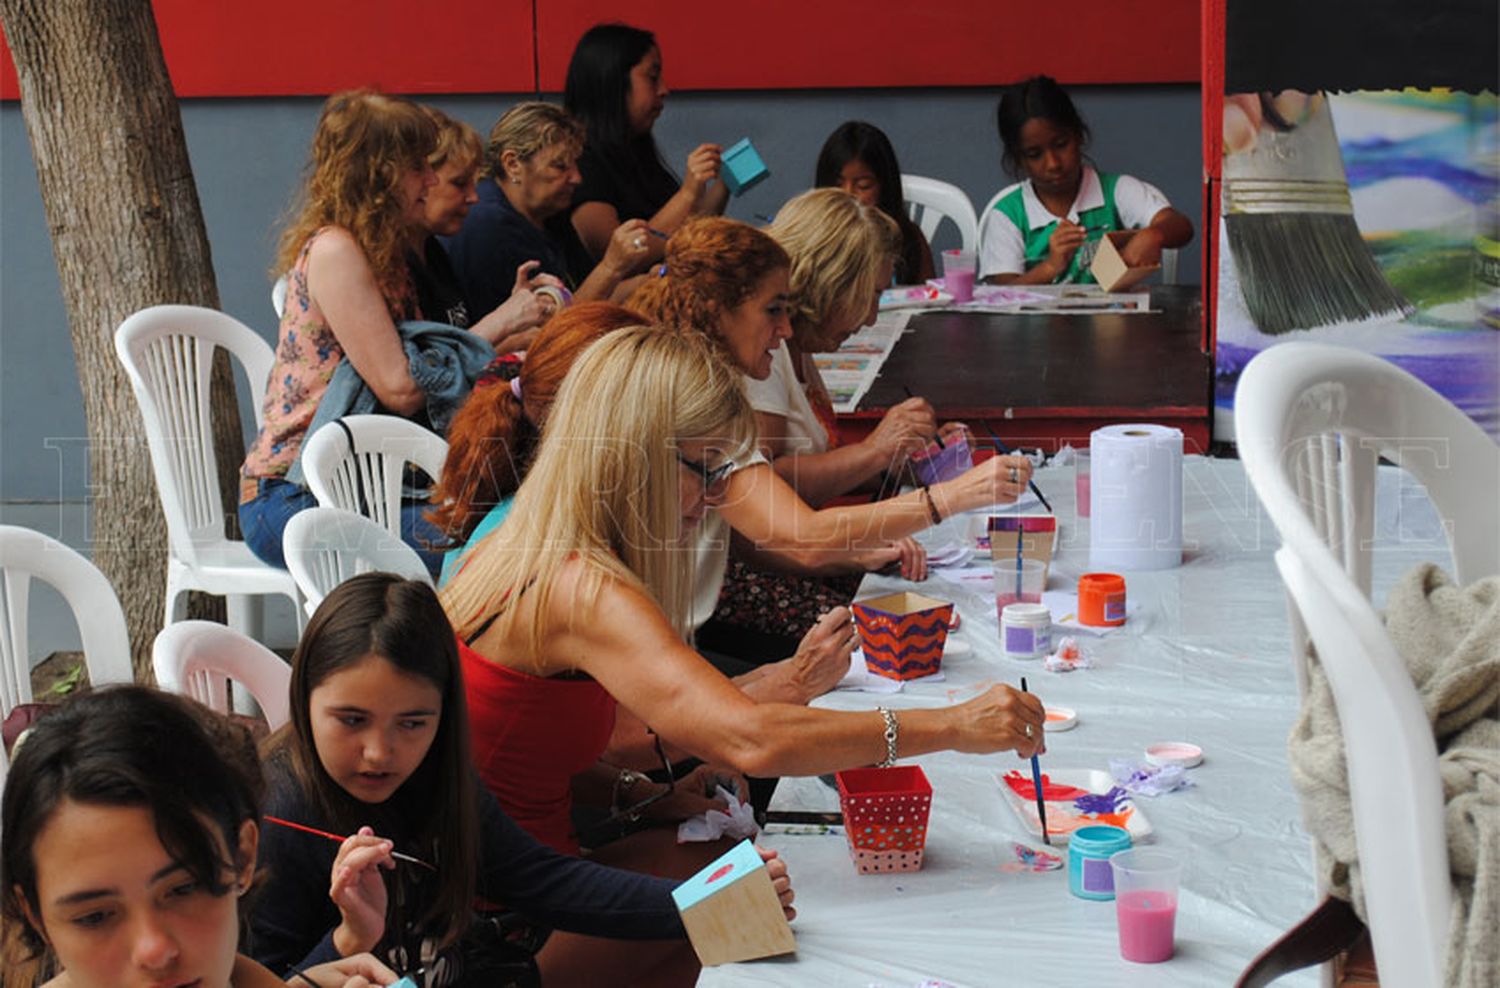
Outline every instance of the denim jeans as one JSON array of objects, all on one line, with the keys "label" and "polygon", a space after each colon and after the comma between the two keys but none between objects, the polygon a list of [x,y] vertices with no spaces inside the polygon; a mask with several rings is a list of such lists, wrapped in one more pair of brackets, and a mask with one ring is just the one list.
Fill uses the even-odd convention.
[{"label": "denim jeans", "polygon": [[[238,516],[246,544],[257,558],[278,568],[286,568],[282,540],[284,530],[291,517],[300,511],[317,506],[317,501],[308,489],[278,478],[263,478],[258,481],[258,493],[254,498],[239,505]],[[428,544],[443,545],[442,532],[422,517],[429,506],[428,502],[420,500],[405,500],[402,505],[402,541],[417,551],[429,571],[435,578],[440,569],[446,550],[428,548]]]}]

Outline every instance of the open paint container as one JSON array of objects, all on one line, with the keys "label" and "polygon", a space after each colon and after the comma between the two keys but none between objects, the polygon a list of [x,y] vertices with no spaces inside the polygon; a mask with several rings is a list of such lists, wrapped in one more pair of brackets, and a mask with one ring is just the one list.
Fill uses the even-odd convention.
[{"label": "open paint container", "polygon": [[1203,762],[1203,750],[1199,746],[1185,742],[1163,742],[1150,745],[1145,749],[1145,757],[1150,764],[1158,766],[1178,765],[1184,768],[1195,767]]}]

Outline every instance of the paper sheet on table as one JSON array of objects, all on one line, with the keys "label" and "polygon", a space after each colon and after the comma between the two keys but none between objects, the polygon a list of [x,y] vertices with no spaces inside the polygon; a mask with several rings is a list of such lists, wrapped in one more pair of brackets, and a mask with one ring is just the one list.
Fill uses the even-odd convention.
[{"label": "paper sheet on table", "polygon": [[850,690],[877,693],[899,693],[904,687],[904,681],[888,679],[869,672],[862,650],[856,648],[850,655],[850,668],[844,677],[835,685],[834,690]]},{"label": "paper sheet on table", "polygon": [[1117,626],[1097,626],[1080,624],[1077,617],[1078,597],[1076,592],[1062,591],[1044,591],[1041,602],[1051,610],[1054,628],[1061,628],[1068,632],[1100,636],[1108,634],[1128,625],[1130,617],[1137,609],[1136,601],[1127,597],[1126,608],[1126,624]]},{"label": "paper sheet on table", "polygon": [[835,353],[815,354],[813,358],[829,394],[835,413],[853,412],[878,375],[881,368],[906,326],[911,314],[910,310],[895,312],[880,312],[874,324],[860,330],[847,339]]}]

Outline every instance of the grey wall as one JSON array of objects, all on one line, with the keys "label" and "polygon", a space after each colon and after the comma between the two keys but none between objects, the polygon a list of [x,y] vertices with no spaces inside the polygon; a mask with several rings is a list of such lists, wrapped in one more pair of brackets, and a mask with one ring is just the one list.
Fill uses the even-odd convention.
[{"label": "grey wall", "polygon": [[[727,144],[749,135],[773,171],[769,179],[730,204],[730,215],[753,222],[811,183],[814,161],[826,134],[847,118],[865,118],[888,132],[905,171],[945,179],[965,189],[978,210],[1009,178],[1001,173],[993,116],[996,95],[984,90],[865,90],[674,95],[655,131],[668,161],[678,170],[695,144],[711,140]],[[86,466],[80,440],[85,431],[79,386],[27,137],[17,103],[0,105],[0,500],[78,500],[86,495]],[[212,249],[223,308],[273,340],[276,328],[267,274],[275,227],[296,185],[321,101],[314,99],[193,100],[182,103],[184,125]],[[1197,219],[1201,177],[1199,91],[1191,86],[1077,88],[1073,96],[1093,131],[1094,158],[1105,169],[1136,174],[1157,184],[1180,209]],[[433,98],[432,102],[484,132],[518,97]],[[1199,254],[1196,240],[1179,259],[1179,281],[1197,281]],[[945,227],[935,247],[950,246],[951,227]]]}]

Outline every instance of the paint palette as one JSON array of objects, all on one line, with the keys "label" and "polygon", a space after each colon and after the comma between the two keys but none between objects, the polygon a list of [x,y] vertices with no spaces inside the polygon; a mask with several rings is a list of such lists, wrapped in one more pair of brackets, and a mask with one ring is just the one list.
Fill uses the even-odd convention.
[{"label": "paint palette", "polygon": [[[1137,843],[1152,834],[1152,827],[1129,793],[1117,784],[1107,772],[1087,769],[1061,769],[1042,773],[1044,801],[1046,805],[1047,833],[1054,844],[1066,843],[1074,831],[1085,826],[1107,824],[1124,828]],[[1029,836],[1040,839],[1042,834],[1031,776],[1017,769],[996,775],[1002,796],[1015,813]]]}]

